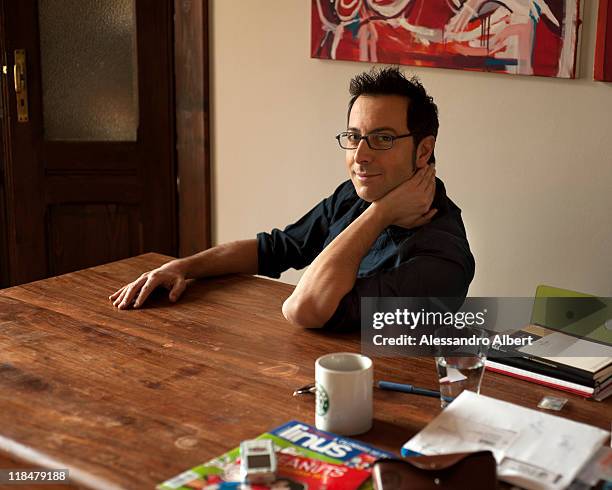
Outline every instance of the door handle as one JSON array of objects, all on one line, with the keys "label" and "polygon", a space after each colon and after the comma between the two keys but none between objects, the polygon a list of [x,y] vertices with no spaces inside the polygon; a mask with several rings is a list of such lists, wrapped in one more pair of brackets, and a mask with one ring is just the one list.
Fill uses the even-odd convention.
[{"label": "door handle", "polygon": [[26,52],[22,49],[14,50],[14,58],[15,62],[13,71],[14,81],[14,86],[16,97],[18,122],[29,122],[28,111],[27,73],[26,60]]}]

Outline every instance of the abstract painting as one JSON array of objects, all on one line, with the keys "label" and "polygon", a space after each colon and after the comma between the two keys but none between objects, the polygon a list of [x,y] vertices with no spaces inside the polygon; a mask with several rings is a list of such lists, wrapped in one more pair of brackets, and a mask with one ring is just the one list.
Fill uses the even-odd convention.
[{"label": "abstract painting", "polygon": [[576,51],[579,21],[579,0],[312,0],[311,55],[315,58],[450,68],[528,75],[570,78],[575,77]]},{"label": "abstract painting", "polygon": [[600,0],[599,6],[597,34],[594,76],[595,80],[612,82],[612,0]]}]

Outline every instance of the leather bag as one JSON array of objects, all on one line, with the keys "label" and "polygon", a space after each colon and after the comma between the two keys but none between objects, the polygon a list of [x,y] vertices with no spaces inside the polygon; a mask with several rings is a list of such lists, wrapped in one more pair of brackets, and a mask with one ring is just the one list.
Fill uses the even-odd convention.
[{"label": "leather bag", "polygon": [[374,464],[372,476],[375,490],[497,490],[496,462],[490,450],[469,453],[459,453],[431,456],[418,456],[401,459],[380,459]]}]

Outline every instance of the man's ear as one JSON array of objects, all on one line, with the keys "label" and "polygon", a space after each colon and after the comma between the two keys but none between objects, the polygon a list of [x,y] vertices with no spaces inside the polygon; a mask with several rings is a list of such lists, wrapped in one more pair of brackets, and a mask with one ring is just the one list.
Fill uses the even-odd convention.
[{"label": "man's ear", "polygon": [[426,167],[432,154],[434,150],[435,144],[435,136],[431,135],[424,138],[419,142],[416,153],[415,164],[416,168],[418,169]]}]

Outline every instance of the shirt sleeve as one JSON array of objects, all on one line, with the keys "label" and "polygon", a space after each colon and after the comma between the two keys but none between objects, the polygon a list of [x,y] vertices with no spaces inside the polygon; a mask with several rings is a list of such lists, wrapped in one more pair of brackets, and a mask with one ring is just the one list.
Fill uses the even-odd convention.
[{"label": "shirt sleeve", "polygon": [[330,203],[330,197],[319,203],[297,222],[289,225],[283,230],[274,228],[270,233],[262,232],[257,235],[258,251],[258,274],[274,278],[278,278],[282,272],[290,268],[301,269],[310,264],[322,250],[328,234],[331,214]]},{"label": "shirt sleeve", "polygon": [[423,297],[458,298],[462,300],[466,297],[471,277],[467,277],[463,267],[452,261],[436,257],[423,255],[415,257],[391,270],[378,272],[366,277],[357,278],[353,288],[340,302],[334,314],[323,327],[331,330],[344,331],[359,329],[361,324],[360,309],[362,297]]},{"label": "shirt sleeve", "polygon": [[296,222],[287,226],[284,230],[274,229],[269,233],[264,232],[257,234],[258,250],[258,274],[274,278],[278,278],[282,272],[290,268],[301,269],[310,264],[323,249],[330,232],[330,227],[336,218],[346,212],[356,198],[355,191],[349,179],[338,186],[332,195],[323,200]]}]

